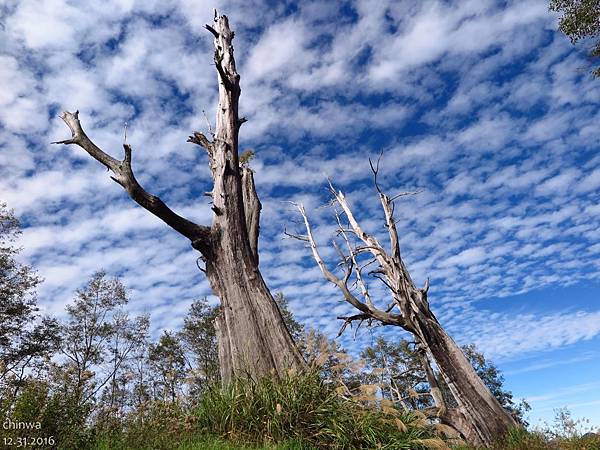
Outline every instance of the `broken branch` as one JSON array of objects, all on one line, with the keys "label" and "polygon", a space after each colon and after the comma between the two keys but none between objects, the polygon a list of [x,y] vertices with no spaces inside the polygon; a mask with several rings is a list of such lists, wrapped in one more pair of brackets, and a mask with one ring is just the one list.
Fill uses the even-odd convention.
[{"label": "broken branch", "polygon": [[72,138],[54,143],[67,145],[74,144],[84,149],[87,153],[106,167],[115,175],[110,177],[123,187],[135,202],[162,220],[168,225],[197,245],[193,247],[203,252],[207,249],[210,236],[210,227],[198,225],[180,216],[171,210],[160,198],[145,191],[135,178],[131,165],[132,150],[130,144],[123,144],[124,150],[124,159],[120,161],[106,153],[91,141],[82,128],[79,118],[79,112],[72,113],[65,111],[59,116],[71,130]]}]

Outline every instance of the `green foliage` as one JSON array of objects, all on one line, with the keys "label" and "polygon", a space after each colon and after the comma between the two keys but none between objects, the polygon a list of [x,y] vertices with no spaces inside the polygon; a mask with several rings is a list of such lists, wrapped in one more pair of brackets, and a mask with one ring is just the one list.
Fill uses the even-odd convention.
[{"label": "green foliage", "polygon": [[67,321],[62,325],[61,348],[62,358],[53,366],[50,375],[55,391],[71,396],[80,408],[93,408],[100,396],[104,408],[119,411],[126,402],[122,374],[130,356],[137,349],[145,345],[149,321],[145,315],[131,320],[122,308],[128,301],[125,287],[118,278],[108,278],[105,272],[99,270],[90,280],[83,289],[78,290],[74,301],[66,307],[68,315]]},{"label": "green foliage", "polygon": [[12,401],[22,386],[26,383],[29,373],[26,369],[38,369],[46,364],[46,360],[57,347],[58,341],[57,321],[49,318],[39,316],[36,304],[36,288],[41,281],[32,268],[19,263],[16,259],[21,249],[13,245],[21,232],[19,222],[12,211],[7,209],[5,204],[0,202],[0,397],[5,401]]},{"label": "green foliage", "polygon": [[255,152],[250,149],[246,149],[239,157],[239,162],[240,166],[244,167],[248,167],[248,166],[251,161],[255,156]]},{"label": "green foliage", "polygon": [[170,402],[156,401],[138,409],[123,420],[122,426],[104,430],[98,435],[96,448],[117,449],[146,449],[151,450],[172,449],[189,440],[194,438],[194,427],[191,418],[184,407],[177,402]]},{"label": "green foliage", "polygon": [[425,373],[415,346],[403,339],[396,342],[390,342],[380,336],[374,345],[363,350],[361,356],[371,371],[364,374],[366,383],[379,383],[382,388],[381,392],[384,398],[398,402],[403,401],[414,409],[421,409],[433,406],[430,395],[421,395],[429,391]]},{"label": "green foliage", "polygon": [[324,383],[317,372],[303,374],[290,373],[285,379],[266,378],[257,382],[239,379],[226,389],[211,389],[201,400],[196,410],[197,426],[199,431],[220,436],[238,442],[259,444],[267,442],[278,443],[290,438],[317,448],[346,449],[367,448],[398,449],[418,449],[435,442],[439,445],[441,441],[416,417],[399,413],[397,417],[390,416],[377,409],[365,407],[354,401],[342,398],[331,387]]},{"label": "green foliage", "polygon": [[220,379],[218,355],[218,348],[215,329],[214,322],[219,312],[219,306],[212,307],[209,305],[207,299],[203,298],[193,302],[187,315],[184,320],[184,325],[180,335],[186,347],[186,350],[191,353],[194,363],[194,368],[198,373],[195,377],[196,393],[200,393],[206,383],[218,383]]},{"label": "green foliage", "polygon": [[[597,0],[550,0],[550,10],[563,13],[559,23],[559,29],[570,38],[573,43],[586,38],[597,38],[600,34],[600,2]],[[600,40],[595,42],[590,54],[594,58],[600,57]],[[596,68],[593,72],[594,76],[600,77],[600,68]]]},{"label": "green foliage", "polygon": [[[380,336],[375,344],[363,350],[361,356],[365,362],[369,371],[364,371],[362,376],[363,382],[381,385],[381,396],[392,401],[404,404],[412,409],[421,410],[433,406],[433,402],[429,392],[429,385],[415,344],[405,340],[390,342]],[[512,393],[504,388],[504,379],[499,369],[471,344],[462,347],[463,352],[481,379],[503,407],[508,411],[520,422],[527,425],[523,417],[529,406],[524,400],[517,404],[514,400]],[[450,391],[443,380],[438,375],[438,381],[448,407],[456,407],[456,402]]]},{"label": "green foliage", "polygon": [[158,393],[158,397],[165,401],[175,402],[179,393],[179,389],[182,383],[186,373],[186,363],[184,351],[179,340],[176,336],[166,331],[161,335],[158,343],[149,345],[148,360],[154,375],[153,386],[154,391]]},{"label": "green foliage", "polygon": [[[31,424],[32,428],[22,429],[7,429],[3,426],[0,432],[0,439],[9,438],[25,438],[29,440],[33,438],[46,439],[47,445],[38,445],[34,448],[43,449],[84,449],[93,442],[93,431],[85,424],[91,412],[90,407],[79,405],[72,395],[61,393],[52,392],[47,383],[36,381],[29,381],[21,391],[10,409],[2,411],[4,419],[8,418],[12,423],[24,423]],[[39,424],[39,428],[33,424]]]}]

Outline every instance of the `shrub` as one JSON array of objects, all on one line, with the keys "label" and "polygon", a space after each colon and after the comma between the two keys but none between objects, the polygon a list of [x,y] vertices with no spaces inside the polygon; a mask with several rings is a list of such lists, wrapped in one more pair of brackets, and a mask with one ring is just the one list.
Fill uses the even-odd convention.
[{"label": "shrub", "polygon": [[[13,446],[19,446],[18,438],[26,438],[30,442],[35,439],[35,448],[42,449],[85,449],[93,442],[93,432],[85,423],[90,413],[90,407],[77,405],[69,395],[52,394],[45,382],[29,381],[20,392],[11,408],[3,411],[3,417],[15,423],[21,423],[34,424],[39,422],[39,429],[35,427],[24,429],[2,429],[0,435],[3,443],[5,438],[13,438]],[[20,446],[25,447],[30,444]]]}]

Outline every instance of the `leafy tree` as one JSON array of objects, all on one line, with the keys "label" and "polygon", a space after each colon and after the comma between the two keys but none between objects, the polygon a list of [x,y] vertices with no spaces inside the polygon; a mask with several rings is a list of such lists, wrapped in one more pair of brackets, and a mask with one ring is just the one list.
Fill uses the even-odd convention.
[{"label": "leafy tree", "polygon": [[102,389],[109,390],[105,394],[110,407],[114,407],[118,396],[117,379],[136,349],[144,344],[149,324],[148,318],[144,316],[131,319],[121,310],[128,301],[125,287],[118,278],[109,279],[103,271],[95,273],[85,288],[78,290],[75,301],[66,307],[68,315],[67,322],[63,325],[61,351],[66,358],[65,362],[57,365],[54,374],[54,379],[69,391],[77,405],[84,405],[94,401]]},{"label": "leafy tree", "polygon": [[19,263],[16,259],[21,249],[15,246],[15,242],[21,232],[19,222],[12,211],[7,209],[5,204],[0,203],[0,399],[11,402],[32,372],[41,367],[56,348],[58,342],[57,321],[39,315],[36,303],[36,288],[41,281],[30,266]]},{"label": "leafy tree", "polygon": [[193,302],[188,313],[185,318],[183,327],[180,336],[188,352],[191,353],[192,359],[190,366],[195,384],[198,391],[203,391],[206,385],[220,381],[218,353],[216,333],[214,323],[219,313],[219,306],[210,306],[206,298],[202,298]]},{"label": "leafy tree", "polygon": [[154,378],[152,382],[152,388],[155,400],[170,401],[173,403],[177,400],[178,395],[182,392],[183,385],[186,375],[186,364],[185,353],[181,342],[176,335],[165,331],[161,336],[158,343],[150,345],[148,353],[148,360]]},{"label": "leafy tree", "polygon": [[132,397],[133,393],[130,387],[132,380],[136,379],[133,368],[136,351],[143,350],[147,343],[147,336],[149,325],[149,316],[140,316],[131,320],[127,313],[119,310],[113,314],[112,323],[112,331],[109,342],[109,348],[110,356],[107,362],[110,378],[102,393],[102,402],[105,417],[119,418],[126,410],[129,403],[133,403]]},{"label": "leafy tree", "polygon": [[365,374],[365,383],[380,383],[383,397],[414,409],[421,409],[432,406],[426,375],[423,368],[417,351],[414,345],[406,340],[401,340],[396,343],[388,341],[384,337],[379,337],[374,345],[363,350],[361,356],[365,361],[370,371]]},{"label": "leafy tree", "polygon": [[[572,43],[576,43],[580,40],[588,38],[597,38],[600,34],[600,2],[597,0],[550,0],[550,10],[562,13],[559,23],[559,30],[569,37]],[[589,55],[593,58],[600,58],[600,38],[594,43]],[[594,77],[600,77],[600,66],[593,71]]]},{"label": "leafy tree", "polygon": [[[379,337],[374,345],[363,350],[361,356],[365,361],[369,370],[365,372],[363,382],[370,383],[379,383],[383,397],[413,409],[425,409],[433,406],[430,390],[425,372],[417,349],[413,343],[406,340],[401,340],[397,343],[388,342],[384,337]],[[519,403],[515,402],[512,393],[504,388],[504,378],[496,365],[479,352],[474,344],[462,346],[463,352],[479,376],[500,404],[516,418],[520,423],[527,425],[523,417],[529,406],[524,400]],[[441,388],[447,406],[454,408],[457,404],[449,389],[438,372],[435,377]]]},{"label": "leafy tree", "polygon": [[277,292],[274,297],[274,299],[280,309],[281,315],[286,326],[291,335],[295,342],[302,338],[305,331],[305,327],[300,323],[296,320],[292,313],[289,309],[289,304],[287,300],[282,292]]}]

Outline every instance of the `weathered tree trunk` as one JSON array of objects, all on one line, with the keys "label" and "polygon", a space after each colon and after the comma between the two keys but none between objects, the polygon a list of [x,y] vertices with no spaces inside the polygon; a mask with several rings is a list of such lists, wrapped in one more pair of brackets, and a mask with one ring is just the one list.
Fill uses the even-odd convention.
[{"label": "weathered tree trunk", "polygon": [[230,30],[227,16],[218,16],[215,11],[214,26],[205,25],[214,37],[215,50],[214,59],[218,75],[219,95],[216,117],[216,128],[212,142],[202,133],[195,132],[188,141],[206,148],[213,180],[212,198],[213,220],[211,227],[198,225],[174,213],[157,197],[146,192],[136,180],[131,167],[131,146],[124,144],[125,158],[120,161],[106,154],[87,137],[79,122],[78,113],[64,112],[61,117],[72,131],[72,138],[58,143],[77,144],[114,173],[113,179],[127,191],[132,199],[190,240],[193,247],[200,252],[205,263],[205,271],[215,295],[220,298],[222,309],[216,323],[219,346],[220,370],[223,383],[228,383],[233,376],[257,378],[270,374],[283,375],[288,368],[303,369],[304,361],[283,321],[281,314],[263,279],[258,267],[258,248],[259,222],[261,205],[256,192],[252,171],[247,167],[240,167],[238,156],[238,132],[245,119],[238,116],[238,102],[241,91],[233,53],[232,40],[235,34]]},{"label": "weathered tree trunk", "polygon": [[457,409],[446,409],[439,415],[442,421],[458,430],[468,442],[478,445],[488,445],[511,429],[517,426],[516,421],[500,404],[480,378],[459,347],[440,325],[424,299],[425,308],[419,308],[419,312],[411,318],[413,322],[406,329],[416,336],[434,361],[442,377],[446,383],[458,405]]},{"label": "weathered tree trunk", "polygon": [[427,350],[426,344],[418,344],[421,351],[421,365],[423,366],[430,389],[430,393],[433,399],[435,407],[433,415],[439,419],[441,423],[449,426],[458,432],[459,435],[469,442],[474,443],[481,443],[477,432],[473,427],[472,423],[467,419],[460,409],[454,408],[449,409],[444,398],[437,378],[431,366]]},{"label": "weathered tree trunk", "polygon": [[[382,192],[377,183],[377,168],[372,166],[376,184],[384,213],[390,241],[390,252],[386,251],[375,237],[366,233],[357,222],[343,193],[330,186],[335,202],[341,209],[348,223],[342,224],[341,215],[336,212],[339,227],[337,231],[349,253],[343,255],[342,265],[346,267],[346,274],[342,279],[331,272],[320,255],[303,205],[296,205],[304,219],[307,235],[296,237],[309,243],[314,257],[325,278],[337,286],[343,294],[346,301],[356,308],[360,313],[349,317],[337,317],[344,320],[340,333],[354,321],[374,320],[383,325],[399,326],[412,334],[425,353],[423,363],[432,388],[432,395],[438,409],[437,414],[441,421],[453,427],[471,444],[488,446],[512,428],[518,426],[512,416],[504,409],[479,377],[460,349],[439,323],[429,308],[428,297],[429,282],[421,290],[415,286],[401,256],[398,236],[395,223],[393,201],[407,192],[391,198]],[[393,301],[385,309],[375,307],[362,272],[368,267],[370,276],[382,282],[390,292]],[[458,404],[458,408],[450,410],[445,405],[427,357],[433,360]],[[357,298],[348,286],[348,281],[353,277],[363,299]]]}]

